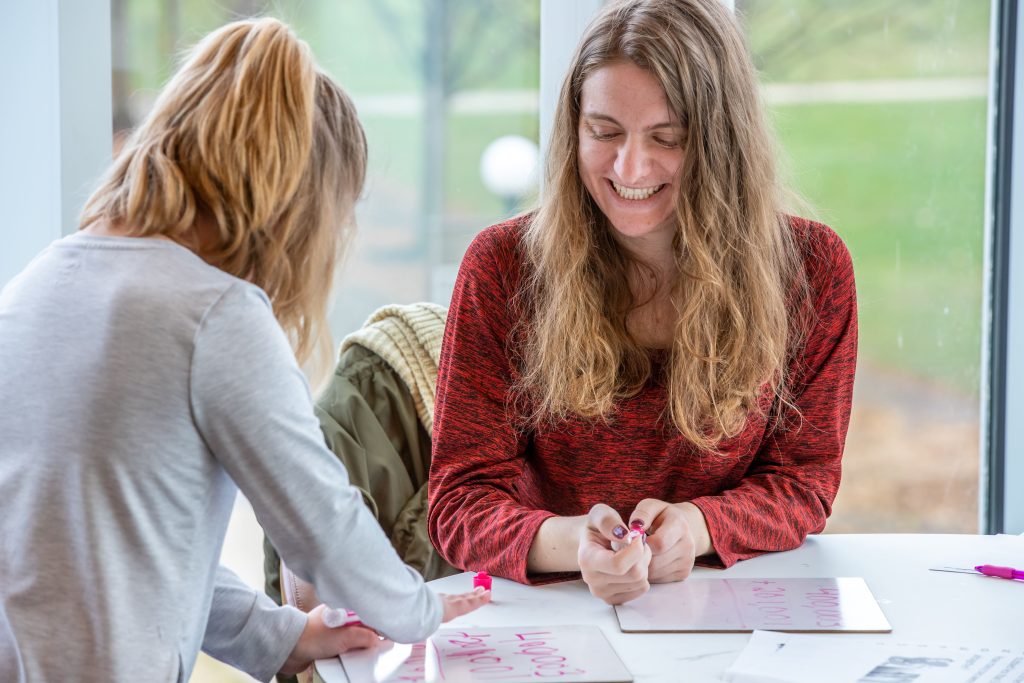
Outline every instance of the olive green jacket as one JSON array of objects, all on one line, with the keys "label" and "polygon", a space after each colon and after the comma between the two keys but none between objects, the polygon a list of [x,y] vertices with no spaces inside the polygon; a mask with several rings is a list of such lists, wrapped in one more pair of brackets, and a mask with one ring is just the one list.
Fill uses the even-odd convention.
[{"label": "olive green jacket", "polygon": [[[427,483],[430,461],[433,399],[441,337],[445,320],[445,309],[430,303],[382,308],[369,319],[366,325],[343,342],[340,357],[330,383],[315,405],[328,448],[345,464],[351,483],[361,490],[365,501],[402,559],[429,580],[456,573],[435,551],[426,533]],[[269,542],[264,538],[266,592],[280,604],[279,556]],[[339,530],[338,543],[344,543],[343,530]]]}]

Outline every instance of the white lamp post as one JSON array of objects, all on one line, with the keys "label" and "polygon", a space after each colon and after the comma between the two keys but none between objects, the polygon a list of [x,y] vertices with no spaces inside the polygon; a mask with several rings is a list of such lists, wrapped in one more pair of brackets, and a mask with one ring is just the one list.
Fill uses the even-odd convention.
[{"label": "white lamp post", "polygon": [[506,213],[513,214],[519,201],[537,186],[539,151],[536,144],[532,140],[516,135],[508,135],[496,139],[487,146],[482,155],[480,165],[480,172],[483,183],[487,189],[504,200]]}]

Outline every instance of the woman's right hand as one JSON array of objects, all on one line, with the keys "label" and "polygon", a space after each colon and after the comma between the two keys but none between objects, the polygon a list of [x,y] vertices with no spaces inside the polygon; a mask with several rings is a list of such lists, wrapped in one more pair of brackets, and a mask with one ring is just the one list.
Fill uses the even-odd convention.
[{"label": "woman's right hand", "polygon": [[448,622],[455,618],[471,612],[491,601],[491,592],[480,587],[476,587],[473,591],[460,594],[438,594],[442,601],[443,609],[442,622]]},{"label": "woman's right hand", "polygon": [[578,560],[583,579],[593,595],[612,605],[621,604],[638,597],[649,591],[648,570],[651,559],[651,551],[646,544],[638,540],[618,551],[612,550],[611,543],[624,537],[627,532],[626,525],[615,510],[604,504],[597,504],[591,508],[582,531],[579,545]]},{"label": "woman's right hand", "polygon": [[356,625],[329,627],[324,623],[323,612],[327,609],[326,605],[320,604],[306,615],[306,625],[296,644],[281,668],[279,673],[290,676],[298,674],[308,668],[315,660],[335,657],[342,653],[357,649],[366,649],[376,647],[380,642],[380,638],[376,632],[364,626]]}]

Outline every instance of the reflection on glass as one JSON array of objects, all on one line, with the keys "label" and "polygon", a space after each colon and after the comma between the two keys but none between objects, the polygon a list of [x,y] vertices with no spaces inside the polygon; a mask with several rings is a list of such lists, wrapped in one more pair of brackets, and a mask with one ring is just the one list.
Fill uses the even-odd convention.
[{"label": "reflection on glass", "polygon": [[853,255],[859,289],[860,351],[854,407],[844,463],[844,478],[827,531],[977,531],[978,422],[989,3],[952,3],[934,0],[898,4],[881,0],[739,0],[736,7],[745,25],[790,169],[791,182],[814,209],[815,217],[831,225],[845,240]]}]

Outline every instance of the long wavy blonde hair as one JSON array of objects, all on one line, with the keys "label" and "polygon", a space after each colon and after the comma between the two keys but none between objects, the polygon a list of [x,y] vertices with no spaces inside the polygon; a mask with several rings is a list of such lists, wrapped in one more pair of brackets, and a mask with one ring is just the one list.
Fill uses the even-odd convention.
[{"label": "long wavy blonde hair", "polygon": [[321,374],[329,363],[331,348],[326,312],[335,266],[352,237],[352,209],[364,183],[367,155],[365,137],[351,100],[339,86],[318,69],[307,45],[279,20],[264,18],[231,23],[211,33],[194,48],[161,93],[148,117],[133,133],[82,212],[81,229],[102,220],[121,225],[132,236],[162,235],[195,247],[197,218],[207,217],[216,228],[200,245],[200,255],[218,268],[260,286],[269,296],[277,319],[288,334],[300,364],[309,362]]},{"label": "long wavy blonde hair", "polygon": [[535,425],[575,416],[613,420],[616,400],[636,395],[653,376],[651,351],[640,346],[627,328],[627,316],[645,301],[628,283],[653,277],[654,270],[618,246],[608,223],[581,181],[578,160],[580,99],[583,82],[601,67],[627,60],[652,74],[663,87],[669,107],[687,131],[675,215],[674,255],[679,276],[670,286],[672,307],[677,313],[666,375],[668,417],[684,438],[707,451],[742,430],[752,412],[765,414],[775,400],[785,400],[787,359],[800,342],[806,285],[799,252],[782,209],[783,195],[775,170],[773,138],[765,122],[755,74],[737,24],[721,0],[627,0],[607,5],[586,30],[560,92],[546,165],[546,183],[541,203],[525,234],[525,249],[529,266],[523,300],[528,308],[518,388],[529,400]]}]

